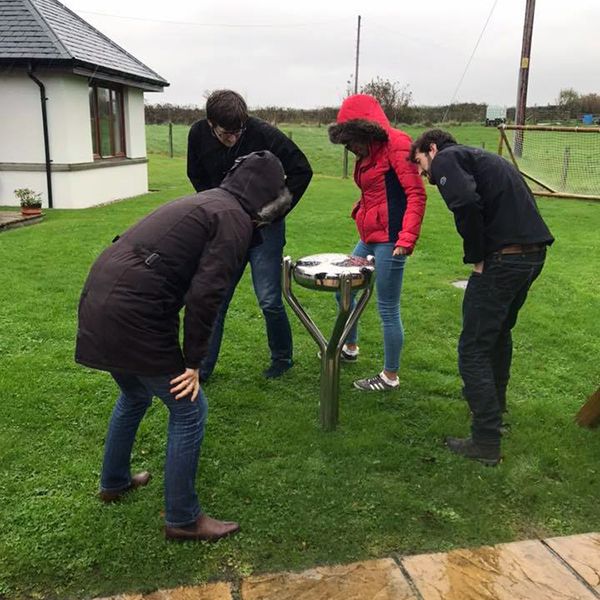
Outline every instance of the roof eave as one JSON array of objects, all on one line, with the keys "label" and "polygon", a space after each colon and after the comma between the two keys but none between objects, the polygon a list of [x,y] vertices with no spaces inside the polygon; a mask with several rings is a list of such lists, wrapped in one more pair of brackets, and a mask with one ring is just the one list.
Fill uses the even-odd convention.
[{"label": "roof eave", "polygon": [[75,74],[93,79],[126,85],[132,87],[140,88],[145,91],[162,92],[164,88],[170,85],[166,80],[155,80],[99,66],[87,64],[76,60],[71,71]]},{"label": "roof eave", "polygon": [[60,72],[68,72],[85,77],[139,88],[145,91],[162,92],[164,88],[170,85],[166,80],[147,78],[74,59],[62,59],[30,56],[28,57],[0,57],[0,71],[10,70],[14,67],[26,67],[30,65]]}]

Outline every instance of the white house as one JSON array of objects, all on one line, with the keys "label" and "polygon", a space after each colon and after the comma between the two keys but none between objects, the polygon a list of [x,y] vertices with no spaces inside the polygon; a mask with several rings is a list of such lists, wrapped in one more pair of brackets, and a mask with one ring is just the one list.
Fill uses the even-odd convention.
[{"label": "white house", "polygon": [[56,0],[0,0],[0,205],[19,205],[13,193],[16,188],[26,187],[42,193],[44,207],[81,208],[148,192],[144,118],[144,91],[161,91],[169,83]]}]

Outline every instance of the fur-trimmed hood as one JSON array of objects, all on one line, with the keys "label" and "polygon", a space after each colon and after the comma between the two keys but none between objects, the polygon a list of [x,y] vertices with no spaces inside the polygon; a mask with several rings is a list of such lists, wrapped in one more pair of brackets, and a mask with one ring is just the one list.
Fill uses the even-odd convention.
[{"label": "fur-trimmed hood", "polygon": [[345,99],[337,115],[337,124],[330,126],[328,130],[330,141],[335,144],[347,144],[351,142],[367,143],[388,141],[388,132],[391,128],[389,121],[377,100],[372,96],[364,94],[356,94]]},{"label": "fur-trimmed hood", "polygon": [[234,166],[227,173],[220,186],[235,196],[243,208],[253,219],[257,218],[265,206],[284,194],[285,174],[283,167],[279,159],[268,150],[264,150],[250,153],[235,160]]}]

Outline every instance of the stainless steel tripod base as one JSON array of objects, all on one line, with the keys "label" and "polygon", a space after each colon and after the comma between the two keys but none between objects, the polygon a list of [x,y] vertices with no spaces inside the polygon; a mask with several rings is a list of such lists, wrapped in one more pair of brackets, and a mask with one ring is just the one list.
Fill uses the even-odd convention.
[{"label": "stainless steel tripod base", "polygon": [[[356,269],[346,272],[342,271],[336,274],[334,278],[340,284],[335,286],[331,285],[332,277],[327,278],[328,287],[319,287],[332,291],[339,291],[339,310],[331,337],[328,342],[314,322],[300,304],[292,291],[292,280],[296,266],[288,255],[283,260],[283,294],[290,306],[316,342],[320,350],[321,358],[320,391],[320,422],[324,430],[329,431],[336,429],[339,417],[339,389],[341,349],[346,338],[364,310],[372,293],[375,277],[372,256],[369,260],[371,267],[360,269],[360,282],[357,281]],[[359,289],[363,291],[356,303],[352,308],[352,291]],[[297,279],[304,287],[316,288],[306,282],[306,273]],[[318,273],[316,277],[323,278],[323,273]]]}]

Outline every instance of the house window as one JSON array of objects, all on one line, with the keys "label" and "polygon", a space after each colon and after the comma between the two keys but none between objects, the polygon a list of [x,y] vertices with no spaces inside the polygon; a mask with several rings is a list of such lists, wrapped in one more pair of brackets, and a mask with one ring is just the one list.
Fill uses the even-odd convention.
[{"label": "house window", "polygon": [[95,84],[90,86],[89,91],[90,112],[93,153],[95,159],[125,156],[123,108],[123,94],[122,89],[115,87],[105,87]]}]

